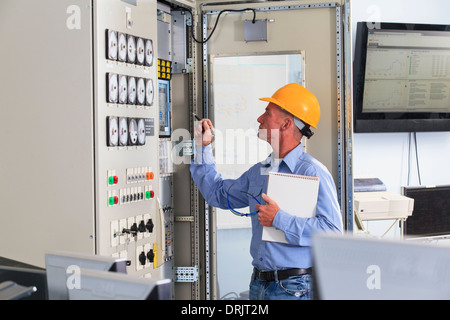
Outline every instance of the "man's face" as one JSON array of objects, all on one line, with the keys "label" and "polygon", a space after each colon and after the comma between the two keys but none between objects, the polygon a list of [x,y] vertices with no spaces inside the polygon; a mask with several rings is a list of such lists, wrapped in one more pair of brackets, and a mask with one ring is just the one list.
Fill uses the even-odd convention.
[{"label": "man's face", "polygon": [[282,124],[281,109],[276,105],[272,103],[269,103],[264,112],[257,120],[260,124],[258,132],[258,137],[262,140],[266,141],[270,144],[274,143],[278,143],[279,134],[279,130]]}]

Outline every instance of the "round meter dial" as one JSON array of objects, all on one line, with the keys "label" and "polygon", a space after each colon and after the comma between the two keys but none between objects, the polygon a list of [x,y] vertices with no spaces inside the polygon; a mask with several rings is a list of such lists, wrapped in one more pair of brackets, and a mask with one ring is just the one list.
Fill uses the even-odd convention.
[{"label": "round meter dial", "polygon": [[135,37],[131,35],[128,35],[127,40],[127,61],[130,63],[135,63],[136,57],[136,44]]},{"label": "round meter dial", "polygon": [[147,105],[151,105],[153,104],[154,94],[154,90],[153,83],[152,79],[147,79],[146,84],[146,103]]},{"label": "round meter dial", "polygon": [[140,145],[144,145],[145,143],[146,136],[145,123],[144,118],[143,120],[142,118],[138,120],[138,144]]},{"label": "round meter dial", "polygon": [[153,45],[152,40],[147,39],[145,43],[145,65],[150,66],[154,65],[153,64]]},{"label": "round meter dial", "polygon": [[110,146],[117,146],[119,141],[119,134],[118,121],[117,117],[108,117],[107,122],[108,131],[107,134],[107,145]]},{"label": "round meter dial", "polygon": [[107,33],[107,58],[112,60],[116,60],[117,59],[118,49],[118,42],[117,33],[116,31],[108,30]]},{"label": "round meter dial", "polygon": [[135,145],[137,144],[138,134],[138,127],[136,119],[132,118],[133,119],[129,119],[129,124],[128,128],[129,136],[129,144],[131,145]]},{"label": "round meter dial", "polygon": [[124,62],[126,61],[127,57],[127,42],[126,35],[123,33],[119,33],[118,36],[118,60]]},{"label": "round meter dial", "polygon": [[144,64],[145,54],[145,47],[144,40],[141,38],[137,38],[136,45],[136,56],[137,64],[142,65]]},{"label": "round meter dial", "polygon": [[137,101],[139,105],[144,105],[145,103],[146,93],[145,82],[143,78],[139,78],[137,82]]},{"label": "round meter dial", "polygon": [[128,90],[127,81],[127,77],[124,75],[120,75],[119,78],[119,103],[123,104],[126,103],[127,103]]},{"label": "round meter dial", "polygon": [[108,81],[107,88],[107,101],[111,103],[117,103],[118,99],[118,79],[117,74],[109,73],[107,75],[107,83]]},{"label": "round meter dial", "polygon": [[121,117],[120,119],[119,117],[119,145],[122,146],[126,146],[128,141],[128,123],[127,118],[125,118]]},{"label": "round meter dial", "polygon": [[136,81],[135,77],[128,77],[128,104],[135,104],[136,102],[136,95],[137,97],[136,88]]}]

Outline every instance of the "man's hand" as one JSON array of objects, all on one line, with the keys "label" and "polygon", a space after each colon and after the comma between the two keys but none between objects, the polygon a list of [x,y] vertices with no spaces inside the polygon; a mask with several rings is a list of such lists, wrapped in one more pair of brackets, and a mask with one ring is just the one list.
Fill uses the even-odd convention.
[{"label": "man's hand", "polygon": [[262,198],[266,203],[265,205],[257,204],[255,205],[255,209],[259,210],[258,215],[260,223],[260,224],[264,226],[271,227],[275,216],[276,214],[280,209],[277,203],[268,196],[266,194],[262,193]]},{"label": "man's hand", "polygon": [[214,136],[211,131],[215,129],[214,128],[210,119],[203,119],[200,121],[196,121],[194,127],[195,144],[198,146],[204,146],[209,145],[212,141]]}]

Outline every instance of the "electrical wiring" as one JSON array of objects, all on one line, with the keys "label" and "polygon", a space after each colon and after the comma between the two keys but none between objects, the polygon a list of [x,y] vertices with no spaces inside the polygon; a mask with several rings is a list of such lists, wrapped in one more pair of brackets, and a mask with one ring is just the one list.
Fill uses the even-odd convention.
[{"label": "electrical wiring", "polygon": [[411,143],[412,137],[414,140],[415,156],[418,179],[419,185],[421,185],[421,177],[419,164],[418,153],[417,137],[416,132],[410,132],[408,138],[408,162],[407,175],[408,173],[407,180],[407,185],[410,185],[410,173],[411,169],[410,165],[411,159]]},{"label": "electrical wiring", "polygon": [[418,175],[419,185],[423,184],[421,182],[420,170],[419,165],[418,152],[417,143],[417,139],[416,132],[414,132],[414,141],[415,145],[416,161],[417,173]]},{"label": "electrical wiring", "polygon": [[[244,9],[225,9],[220,11],[218,15],[213,28],[211,32],[208,37],[204,40],[199,40],[195,38],[194,32],[194,28],[191,28],[192,38],[193,38],[195,42],[202,44],[206,43],[211,37],[213,34],[217,26],[220,17],[222,13],[227,12],[240,12],[249,11],[249,10],[253,11],[253,16],[252,23],[256,23],[256,10],[251,8],[246,8]],[[191,11],[187,10],[191,15],[193,22],[193,15]]]}]

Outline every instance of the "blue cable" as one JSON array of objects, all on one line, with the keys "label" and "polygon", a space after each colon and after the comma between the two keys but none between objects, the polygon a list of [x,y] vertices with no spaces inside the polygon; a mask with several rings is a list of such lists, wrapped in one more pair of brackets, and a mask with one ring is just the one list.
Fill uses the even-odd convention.
[{"label": "blue cable", "polygon": [[[241,216],[250,216],[255,214],[259,212],[259,210],[254,211],[249,213],[242,213],[237,211],[231,207],[229,199],[229,195],[227,191],[227,203],[230,210],[235,214]],[[258,202],[258,204],[261,204],[259,200],[254,196],[244,191],[240,191],[244,193],[245,193],[250,196]]]}]

